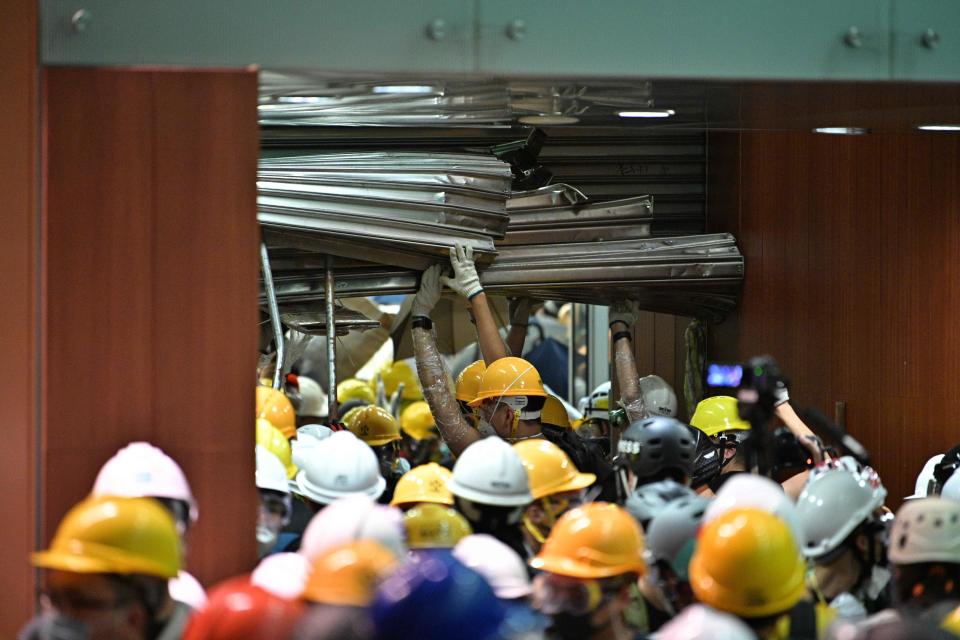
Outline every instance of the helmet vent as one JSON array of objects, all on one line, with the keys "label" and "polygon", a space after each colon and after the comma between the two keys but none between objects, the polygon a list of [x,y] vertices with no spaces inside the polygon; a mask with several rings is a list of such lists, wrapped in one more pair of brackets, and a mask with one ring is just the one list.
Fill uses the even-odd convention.
[{"label": "helmet vent", "polygon": [[943,526],[943,522],[942,518],[936,518],[933,523],[935,528],[939,528]]},{"label": "helmet vent", "polygon": [[648,444],[655,446],[662,444],[662,438],[653,438],[648,441]]},{"label": "helmet vent", "polygon": [[898,546],[902,549],[906,546],[908,540],[908,536],[905,534],[900,537],[900,538],[898,542]]}]

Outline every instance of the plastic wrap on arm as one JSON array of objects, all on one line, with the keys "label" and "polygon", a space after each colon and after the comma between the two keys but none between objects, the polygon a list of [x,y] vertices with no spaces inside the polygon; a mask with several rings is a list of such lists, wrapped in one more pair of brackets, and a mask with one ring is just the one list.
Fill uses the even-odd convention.
[{"label": "plastic wrap on arm", "polygon": [[614,341],[614,361],[621,394],[621,402],[627,414],[627,418],[631,422],[642,419],[648,415],[640,388],[637,369],[633,354],[631,342],[628,338],[624,337]]},{"label": "plastic wrap on arm", "polygon": [[435,337],[431,331],[421,327],[413,327],[412,335],[418,374],[424,397],[429,406],[441,435],[454,455],[458,455],[471,443],[480,439],[479,433],[469,425],[460,411],[454,395],[448,385],[449,378],[443,358],[438,349]]}]

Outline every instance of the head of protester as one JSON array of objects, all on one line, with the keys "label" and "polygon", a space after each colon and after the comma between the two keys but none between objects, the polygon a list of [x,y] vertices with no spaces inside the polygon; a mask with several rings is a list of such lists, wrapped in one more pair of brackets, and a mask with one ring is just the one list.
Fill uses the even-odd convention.
[{"label": "head of protester", "polygon": [[564,512],[583,504],[585,490],[595,482],[597,476],[587,473],[581,473],[562,449],[547,440],[535,439],[519,442],[513,445],[526,469],[533,501],[526,507],[523,517],[523,528],[526,545],[534,552],[538,551],[558,519]]},{"label": "head of protester", "polygon": [[673,501],[692,497],[696,494],[688,487],[673,480],[668,479],[640,485],[628,495],[624,507],[644,529],[651,521]]},{"label": "head of protester", "polygon": [[359,408],[344,422],[347,429],[372,449],[379,460],[380,472],[388,485],[381,497],[382,502],[389,502],[397,481],[410,468],[408,461],[400,457],[401,432],[399,423],[389,411],[378,406],[372,405]]},{"label": "head of protester", "polygon": [[289,398],[281,391],[267,386],[261,385],[256,387],[256,419],[265,419],[282,432],[285,437],[289,439],[296,437],[297,421],[296,412]]},{"label": "head of protester", "polygon": [[406,535],[407,545],[415,557],[425,552],[443,551],[449,552],[464,538],[473,533],[469,523],[464,516],[452,508],[441,505],[426,503],[412,508],[405,512],[403,519]]},{"label": "head of protester", "polygon": [[743,507],[730,510],[704,525],[689,565],[690,584],[698,601],[715,609],[735,615],[745,622],[761,637],[771,637],[790,611],[805,595],[806,587],[804,579],[806,566],[789,526],[777,516],[753,507]]},{"label": "head of protester", "polygon": [[376,500],[383,494],[387,483],[380,471],[380,462],[372,448],[348,431],[338,431],[305,451],[300,470],[296,475],[293,490],[316,513],[329,504],[344,497],[360,494]]},{"label": "head of protester", "polygon": [[527,555],[521,530],[523,513],[526,506],[533,501],[527,473],[520,456],[509,444],[496,437],[488,437],[471,444],[456,461],[451,478],[446,486],[454,496],[457,509],[467,518],[476,533],[487,533],[501,540],[523,557]]},{"label": "head of protester", "polygon": [[691,427],[673,418],[662,416],[657,416],[633,422],[621,435],[618,445],[618,457],[623,466],[628,470],[632,485],[641,485],[666,480],[670,480],[688,486],[693,473],[696,455],[696,438]]},{"label": "head of protester", "polygon": [[887,492],[875,471],[858,463],[850,456],[819,464],[813,471],[797,502],[796,512],[802,531],[801,552],[813,565],[811,585],[817,598],[830,603],[846,593],[862,606],[858,613],[849,608],[855,603],[845,598],[838,602],[838,607],[846,600],[844,617],[865,616],[889,606],[887,587],[891,578],[887,563],[886,543],[889,519],[883,505]]},{"label": "head of protester", "polygon": [[240,576],[223,582],[212,589],[208,604],[191,618],[183,635],[183,640],[271,640],[289,637],[296,627],[304,611],[304,605],[297,600],[281,597],[253,584],[248,576]]},{"label": "head of protester", "polygon": [[422,503],[432,503],[450,506],[454,506],[454,498],[447,485],[452,477],[452,471],[434,462],[415,467],[402,476],[396,486],[391,505],[406,510]]},{"label": "head of protester", "polygon": [[577,408],[583,417],[577,427],[578,434],[585,438],[600,438],[609,437],[611,404],[610,400],[612,384],[608,381],[600,384],[588,395],[579,400]]},{"label": "head of protester", "polygon": [[299,552],[311,560],[318,557],[328,549],[338,545],[359,540],[370,540],[376,542],[393,553],[398,559],[404,557],[407,551],[402,513],[396,508],[376,503],[372,496],[360,495],[351,495],[334,501],[311,519],[305,530]]},{"label": "head of protester", "polygon": [[402,453],[411,466],[414,467],[431,462],[437,463],[442,462],[449,458],[449,453],[445,444],[439,435],[435,419],[427,403],[421,399],[411,403],[402,410],[400,417],[401,440]]},{"label": "head of protester", "polygon": [[72,508],[61,521],[47,550],[32,554],[32,564],[45,571],[45,591],[49,609],[31,622],[21,636],[43,638],[80,637],[95,640],[113,638],[152,639],[164,634],[179,638],[190,614],[190,607],[173,601],[168,591],[168,581],[176,576],[181,566],[181,550],[176,524],[169,511],[153,498],[89,497]]},{"label": "head of protester", "polygon": [[273,550],[278,541],[279,535],[284,526],[289,523],[293,508],[287,473],[283,463],[276,456],[260,445],[256,445],[255,450],[256,467],[255,480],[260,496],[260,505],[256,533],[258,548],[258,556],[262,558]]},{"label": "head of protester", "polygon": [[478,408],[481,422],[487,425],[501,438],[509,442],[542,436],[540,415],[547,396],[539,373],[531,363],[520,358],[506,357],[491,363],[484,372],[475,398],[468,405]]},{"label": "head of protester", "polygon": [[737,399],[730,396],[714,396],[703,400],[698,404],[690,423],[694,427],[700,431],[719,450],[716,470],[706,482],[715,494],[731,474],[748,471],[746,454],[743,445],[751,430],[750,424],[739,417]]},{"label": "head of protester", "polygon": [[606,503],[591,503],[567,512],[560,518],[537,555],[530,561],[530,565],[540,572],[534,579],[533,604],[536,609],[551,618],[550,637],[577,639],[624,637],[627,632],[622,614],[629,601],[631,587],[646,571],[642,530],[634,519],[620,507]]}]

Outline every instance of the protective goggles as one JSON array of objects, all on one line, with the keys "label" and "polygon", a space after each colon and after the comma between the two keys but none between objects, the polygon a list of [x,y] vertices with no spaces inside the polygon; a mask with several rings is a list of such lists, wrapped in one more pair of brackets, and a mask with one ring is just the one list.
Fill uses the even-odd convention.
[{"label": "protective goggles", "polygon": [[549,573],[541,573],[535,577],[533,584],[533,594],[532,599],[534,608],[546,615],[553,615],[564,613],[575,615],[585,615],[593,612],[618,595],[622,586],[622,581],[587,579],[580,579]]}]

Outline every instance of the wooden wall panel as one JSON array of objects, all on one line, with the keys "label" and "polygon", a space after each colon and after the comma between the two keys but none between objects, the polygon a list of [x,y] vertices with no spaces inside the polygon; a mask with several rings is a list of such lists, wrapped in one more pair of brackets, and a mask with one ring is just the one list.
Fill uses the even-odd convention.
[{"label": "wooden wall panel", "polygon": [[913,480],[926,458],[960,441],[960,435],[950,418],[960,410],[960,399],[952,388],[960,362],[960,342],[953,327],[960,308],[955,265],[960,261],[960,187],[960,138],[951,135],[881,134],[859,137],[826,136],[803,132],[751,132],[711,135],[711,157],[723,158],[723,168],[710,172],[710,227],[736,233],[746,257],[746,277],[742,305],[733,317],[712,331],[709,353],[716,359],[742,359],[762,352],[776,356],[793,383],[791,394],[799,406],[814,406],[831,416],[835,401],[847,402],[847,428],[873,452],[875,465],[889,488],[893,507],[912,490]]},{"label": "wooden wall panel", "polygon": [[38,329],[36,282],[37,242],[38,127],[37,16],[37,3],[30,0],[14,0],[5,3],[0,29],[0,101],[5,106],[0,128],[3,150],[0,156],[0,296],[3,306],[0,312],[0,349],[4,364],[4,382],[0,387],[0,420],[4,444],[0,449],[0,512],[6,520],[0,530],[0,562],[4,575],[0,604],[0,638],[13,637],[33,609],[34,575],[28,563],[28,554],[35,546],[36,444],[37,363]]},{"label": "wooden wall panel", "polygon": [[148,71],[62,68],[46,70],[46,171],[47,313],[44,399],[46,480],[44,488],[45,541],[65,511],[88,491],[99,466],[120,447],[133,440],[149,440],[171,453],[184,467],[200,502],[201,519],[190,538],[190,570],[206,582],[248,569],[255,558],[253,531],[256,513],[250,416],[253,412],[252,376],[256,359],[256,260],[255,175],[258,147],[255,72]]}]

